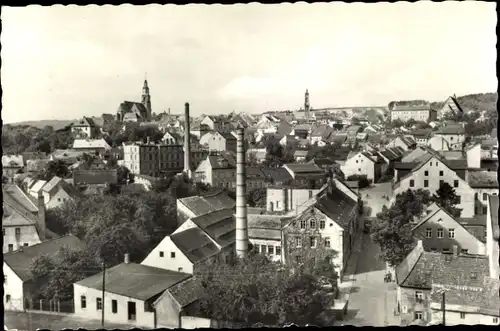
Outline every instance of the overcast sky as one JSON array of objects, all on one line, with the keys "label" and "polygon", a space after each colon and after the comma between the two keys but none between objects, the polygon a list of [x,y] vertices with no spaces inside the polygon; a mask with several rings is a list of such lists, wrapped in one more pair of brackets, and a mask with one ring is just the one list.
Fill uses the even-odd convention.
[{"label": "overcast sky", "polygon": [[48,119],[73,119],[83,116],[99,116],[103,113],[115,113],[121,101],[140,101],[141,90],[146,71],[151,91],[153,112],[161,112],[168,108],[174,113],[182,113],[184,101],[190,102],[193,115],[227,113],[231,111],[257,113],[269,110],[299,109],[303,105],[304,91],[309,88],[312,108],[385,105],[392,100],[416,99],[441,100],[454,93],[458,95],[496,91],[496,20],[495,3],[477,2],[425,2],[416,3],[389,3],[244,5],[131,6],[31,6],[23,8],[2,8],[2,64],[1,77],[3,92],[2,119],[7,122]]}]

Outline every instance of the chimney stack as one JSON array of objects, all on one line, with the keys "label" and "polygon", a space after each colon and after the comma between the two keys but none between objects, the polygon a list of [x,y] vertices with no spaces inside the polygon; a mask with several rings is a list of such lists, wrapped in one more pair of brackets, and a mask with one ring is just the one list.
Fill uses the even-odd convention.
[{"label": "chimney stack", "polygon": [[46,223],[46,214],[44,197],[42,192],[41,189],[38,193],[37,204],[38,210],[38,214],[37,221],[38,219],[39,236],[42,241],[45,239]]},{"label": "chimney stack", "polygon": [[184,149],[184,172],[190,179],[191,177],[191,159],[190,138],[190,120],[189,103],[185,102],[185,116]]},{"label": "chimney stack", "polygon": [[124,263],[126,263],[126,264],[130,263],[130,260],[129,253],[125,253],[124,256]]},{"label": "chimney stack", "polygon": [[247,215],[246,192],[246,182],[244,140],[244,129],[240,126],[237,130],[237,152],[236,185],[236,253],[239,258],[243,258],[247,257],[248,249],[248,236]]}]

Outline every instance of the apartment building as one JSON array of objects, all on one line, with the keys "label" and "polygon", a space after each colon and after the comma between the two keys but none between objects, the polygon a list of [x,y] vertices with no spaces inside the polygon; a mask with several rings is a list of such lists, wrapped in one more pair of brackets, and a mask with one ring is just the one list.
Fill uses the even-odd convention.
[{"label": "apartment building", "polygon": [[437,112],[431,109],[430,104],[423,105],[417,105],[411,106],[395,105],[390,111],[391,121],[399,120],[405,122],[412,120],[424,122],[428,122],[433,121],[437,118]]},{"label": "apartment building", "polygon": [[149,141],[146,143],[123,144],[124,156],[124,160],[123,164],[134,174],[146,175],[155,177],[159,177],[164,174],[171,172],[177,172],[182,170],[184,165],[184,150],[182,144],[172,144],[168,143],[156,144]]}]

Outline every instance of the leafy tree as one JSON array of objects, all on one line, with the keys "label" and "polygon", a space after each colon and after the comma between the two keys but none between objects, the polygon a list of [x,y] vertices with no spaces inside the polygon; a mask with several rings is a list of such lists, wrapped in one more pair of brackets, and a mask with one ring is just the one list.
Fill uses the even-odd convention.
[{"label": "leafy tree", "polygon": [[394,204],[388,209],[385,205],[382,210],[377,216],[377,220],[373,223],[371,231],[371,239],[381,247],[381,257],[392,266],[395,266],[402,262],[404,259],[415,246],[415,241],[411,230],[413,221],[419,218],[427,205],[433,201],[429,191],[420,189],[415,191],[409,190],[397,195]]},{"label": "leafy tree", "polygon": [[316,323],[319,315],[326,310],[331,299],[328,293],[321,285],[317,278],[311,274],[301,270],[292,271],[289,267],[270,262],[264,255],[250,254],[248,258],[243,260],[236,260],[229,264],[218,262],[210,264],[194,272],[204,288],[204,296],[198,301],[197,310],[204,315],[217,320],[236,321],[248,326],[261,322],[266,325],[282,325],[288,322],[299,324]]},{"label": "leafy tree", "polygon": [[37,178],[42,180],[46,180],[47,181],[51,179],[55,176],[57,176],[61,178],[66,178],[70,175],[70,171],[64,161],[60,160],[56,160],[52,161],[49,161],[45,167],[39,172],[36,175]]},{"label": "leafy tree", "polygon": [[458,204],[458,197],[456,193],[455,189],[445,182],[440,187],[432,197],[433,201],[437,203],[441,207],[455,217],[460,217],[462,209],[454,207]]},{"label": "leafy tree", "polygon": [[266,188],[256,188],[258,189],[250,190],[247,194],[247,203],[252,207],[265,207],[266,205],[267,192]]}]

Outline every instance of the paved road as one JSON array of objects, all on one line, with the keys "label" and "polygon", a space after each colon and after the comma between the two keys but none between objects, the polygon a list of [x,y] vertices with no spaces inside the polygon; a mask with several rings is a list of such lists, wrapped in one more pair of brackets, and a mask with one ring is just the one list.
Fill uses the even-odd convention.
[{"label": "paved road", "polygon": [[394,317],[393,310],[396,306],[396,287],[394,283],[384,283],[385,267],[385,263],[376,257],[380,249],[376,244],[371,241],[369,235],[364,235],[362,253],[359,258],[358,265],[354,278],[354,282],[348,306],[348,313],[343,322],[345,325],[366,326],[378,326],[399,325],[398,318]]},{"label": "paved road", "polygon": [[392,189],[390,181],[389,183],[380,183],[372,185],[372,187],[360,190],[360,193],[364,202],[365,207],[369,207],[368,217],[375,217],[379,213],[384,205],[389,206],[391,202],[385,197],[387,196],[392,197]]}]

